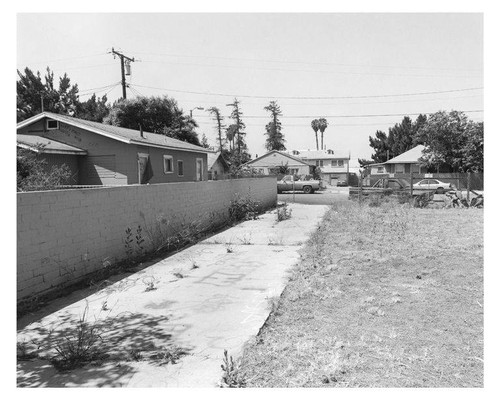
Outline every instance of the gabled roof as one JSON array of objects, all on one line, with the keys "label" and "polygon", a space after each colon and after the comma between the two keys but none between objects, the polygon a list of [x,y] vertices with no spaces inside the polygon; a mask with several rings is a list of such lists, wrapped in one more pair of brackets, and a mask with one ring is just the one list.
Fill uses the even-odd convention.
[{"label": "gabled roof", "polygon": [[207,155],[207,165],[208,169],[211,169],[218,159],[224,164],[226,168],[229,168],[229,166],[226,160],[222,157],[221,152],[208,152]]},{"label": "gabled roof", "polygon": [[304,159],[312,160],[331,159],[350,159],[349,155],[344,153],[335,151],[330,155],[327,150],[295,150],[299,153],[294,156]]},{"label": "gabled roof", "polygon": [[65,154],[86,155],[87,151],[82,149],[59,142],[54,140],[39,136],[33,135],[17,134],[17,146],[26,149],[39,153],[50,154]]},{"label": "gabled roof", "polygon": [[417,146],[381,164],[385,164],[408,163],[419,163],[419,158],[422,157],[425,146],[421,145],[417,145]]},{"label": "gabled roof", "polygon": [[144,145],[149,146],[166,148],[170,149],[185,150],[203,153],[208,153],[205,148],[198,146],[163,135],[147,132],[143,132],[144,137],[141,137],[140,131],[76,118],[65,115],[47,112],[43,112],[17,124],[17,129],[20,129],[40,120],[44,118],[50,118],[63,123],[93,132],[99,135],[129,144]]},{"label": "gabled roof", "polygon": [[249,165],[270,155],[276,153],[280,154],[293,160],[301,164],[306,165],[310,165],[305,162],[305,161],[298,158],[287,153],[278,151],[277,150],[273,150],[244,164],[242,165]]}]

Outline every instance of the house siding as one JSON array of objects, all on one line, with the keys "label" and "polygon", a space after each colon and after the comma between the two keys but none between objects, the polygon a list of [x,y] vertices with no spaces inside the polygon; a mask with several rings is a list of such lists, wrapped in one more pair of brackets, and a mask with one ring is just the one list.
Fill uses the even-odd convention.
[{"label": "house siding", "polygon": [[263,169],[264,174],[269,174],[271,169],[274,167],[287,165],[291,169],[298,169],[298,175],[306,175],[310,173],[310,166],[296,161],[282,154],[278,153],[273,153],[265,156],[259,159],[249,162],[247,165],[258,170]]},{"label": "house siding", "polygon": [[[81,156],[78,160],[78,185],[122,185],[139,183],[138,170],[138,153],[145,153],[150,155],[150,159],[154,174],[149,183],[161,183],[191,181],[196,180],[196,158],[202,158],[204,162],[203,180],[207,180],[207,154],[181,150],[172,150],[144,145],[128,144],[76,127],[60,122],[58,130],[45,130],[46,118],[18,130],[17,134],[34,134],[51,139],[86,150],[88,156]],[[174,159],[174,174],[165,174],[163,168],[163,155],[172,155]],[[177,173],[177,160],[184,160],[184,175],[180,177]]]}]

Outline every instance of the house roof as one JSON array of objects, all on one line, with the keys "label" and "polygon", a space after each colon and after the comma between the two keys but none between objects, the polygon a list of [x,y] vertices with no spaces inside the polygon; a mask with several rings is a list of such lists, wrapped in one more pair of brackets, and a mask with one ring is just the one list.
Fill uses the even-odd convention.
[{"label": "house roof", "polygon": [[245,165],[250,165],[257,161],[269,156],[270,155],[276,153],[280,154],[293,160],[301,164],[305,165],[309,165],[301,159],[284,152],[282,152],[275,150],[273,150],[244,164]]},{"label": "house roof", "polygon": [[17,134],[17,145],[22,148],[45,154],[65,154],[86,155],[88,151],[72,146],[50,139],[35,135]]},{"label": "house roof", "polygon": [[210,170],[219,158],[224,165],[225,163],[225,167],[228,168],[229,166],[225,159],[221,156],[221,152],[208,152],[207,155],[207,166]]},{"label": "house roof", "polygon": [[346,153],[334,151],[333,154],[329,154],[327,150],[295,150],[300,153],[294,156],[304,159],[312,160],[329,159],[348,159],[350,158],[349,154],[344,154]]},{"label": "house roof", "polygon": [[421,163],[417,160],[423,155],[423,151],[426,147],[422,145],[417,145],[417,146],[381,164],[385,164],[408,163]]},{"label": "house roof", "polygon": [[140,131],[76,118],[65,115],[47,112],[43,112],[37,115],[19,123],[16,128],[20,129],[40,120],[44,118],[50,118],[66,124],[81,128],[109,138],[130,144],[142,145],[190,151],[204,153],[209,152],[205,148],[172,138],[167,136],[143,131],[144,137],[141,137]]}]

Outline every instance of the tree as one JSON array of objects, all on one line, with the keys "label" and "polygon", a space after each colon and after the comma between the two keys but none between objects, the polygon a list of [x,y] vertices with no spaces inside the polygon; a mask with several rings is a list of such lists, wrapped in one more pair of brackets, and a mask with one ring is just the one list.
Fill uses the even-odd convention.
[{"label": "tree", "polygon": [[214,117],[214,119],[217,123],[217,127],[219,146],[219,151],[222,152],[224,148],[224,140],[222,135],[222,131],[224,127],[223,122],[222,124],[223,118],[222,116],[221,116],[219,108],[218,108],[214,106],[208,109],[209,113]]},{"label": "tree", "polygon": [[426,124],[426,115],[419,115],[414,123],[408,116],[404,117],[401,123],[396,124],[390,128],[388,134],[382,131],[377,130],[374,137],[370,136],[369,139],[370,146],[376,151],[372,156],[373,161],[377,163],[385,162],[390,159],[395,157],[409,150],[419,144],[422,144],[422,140],[418,137],[417,133],[420,128]]},{"label": "tree", "polygon": [[421,141],[425,146],[423,153],[422,160],[430,169],[442,170],[448,168],[455,172],[478,171],[483,171],[483,142],[484,138],[483,123],[475,123],[468,119],[467,115],[460,111],[440,111],[433,114],[429,115],[425,125],[421,126],[417,133],[417,140]]},{"label": "tree", "polygon": [[240,102],[235,97],[234,102],[228,105],[233,107],[230,117],[236,122],[231,126],[233,126],[232,131],[233,139],[237,142],[234,144],[233,142],[233,148],[232,153],[230,159],[231,164],[236,168],[250,160],[252,158],[248,152],[248,148],[245,141],[245,137],[246,133],[244,131],[246,126],[242,120],[242,116],[243,114],[240,107]]},{"label": "tree", "polygon": [[208,144],[208,139],[204,133],[202,135],[201,146],[208,149],[211,149],[211,147],[209,143]]},{"label": "tree", "polygon": [[101,98],[96,97],[94,93],[87,101],[78,103],[76,112],[75,117],[91,121],[102,122],[106,118],[109,113],[111,107],[107,102],[107,96],[105,95]]},{"label": "tree", "polygon": [[311,121],[311,126],[314,131],[316,140],[316,147],[318,151],[319,149],[318,139],[318,135],[317,133],[319,129],[319,120],[317,119],[315,119]]},{"label": "tree", "polygon": [[271,114],[272,121],[266,125],[266,135],[267,135],[265,147],[268,151],[277,150],[279,151],[286,150],[285,143],[284,135],[281,131],[281,123],[279,120],[279,118],[282,114],[280,107],[276,101],[271,101],[268,106],[264,107],[264,110],[269,111]]},{"label": "tree", "polygon": [[54,73],[47,67],[43,82],[39,71],[35,74],[30,68],[25,68],[23,73],[17,70],[19,79],[16,84],[17,88],[17,121],[19,122],[42,112],[42,100],[43,102],[43,110],[73,116],[76,112],[79,104],[78,95],[78,84],[71,85],[70,78],[65,74],[59,78],[58,87],[54,85]]},{"label": "tree", "polygon": [[121,99],[113,104],[108,115],[103,121],[103,123],[137,130],[141,128],[145,131],[164,135],[200,146],[201,145],[197,134],[194,129],[197,127],[196,121],[189,116],[185,115],[182,110],[178,106],[176,100],[167,96],[159,97],[153,96],[151,97],[140,97],[132,99]]},{"label": "tree", "polygon": [[326,129],[328,125],[328,123],[326,119],[324,118],[320,118],[318,121],[318,127],[321,133],[321,147],[322,151],[324,149],[323,138],[324,132]]},{"label": "tree", "polygon": [[36,152],[18,148],[17,151],[17,191],[44,190],[52,189],[64,184],[69,180],[71,173],[67,165],[63,164],[60,166],[53,166],[49,168],[45,159],[41,158]]}]

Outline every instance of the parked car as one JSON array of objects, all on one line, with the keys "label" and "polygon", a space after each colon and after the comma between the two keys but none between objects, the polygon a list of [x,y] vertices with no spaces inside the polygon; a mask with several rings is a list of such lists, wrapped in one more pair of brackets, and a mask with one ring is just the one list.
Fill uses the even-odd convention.
[{"label": "parked car", "polygon": [[413,185],[413,190],[435,190],[437,194],[441,194],[451,190],[456,190],[456,188],[453,184],[440,181],[436,179],[424,179],[414,184]]},{"label": "parked car", "polygon": [[349,187],[349,195],[351,196],[359,194],[360,190],[363,195],[378,194],[384,195],[388,195],[406,193],[410,193],[410,183],[406,179],[400,178],[380,178],[375,184],[370,187]]},{"label": "parked car", "polygon": [[277,189],[278,193],[282,193],[284,191],[302,191],[307,194],[311,194],[318,190],[322,190],[323,188],[320,181],[311,179],[309,180],[305,180],[293,175],[285,175],[282,179],[277,182]]}]

